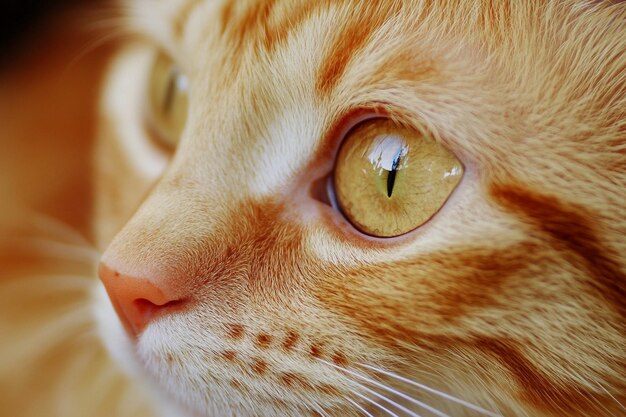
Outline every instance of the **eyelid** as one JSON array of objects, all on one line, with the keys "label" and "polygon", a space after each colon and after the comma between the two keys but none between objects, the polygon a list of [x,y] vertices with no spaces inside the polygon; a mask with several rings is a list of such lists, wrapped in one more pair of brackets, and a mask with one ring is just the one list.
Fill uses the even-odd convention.
[{"label": "eyelid", "polygon": [[356,107],[347,111],[335,121],[327,131],[323,138],[321,147],[324,153],[327,157],[332,159],[334,166],[334,161],[344,140],[348,133],[358,125],[368,120],[379,118],[384,118],[389,117],[387,113],[375,107]]},{"label": "eyelid", "polygon": [[[318,154],[334,159],[337,155],[342,143],[351,130],[360,124],[372,119],[389,119],[394,121],[398,124],[419,131],[420,133],[427,134],[437,141],[441,141],[440,137],[432,127],[426,128],[428,124],[420,125],[409,119],[404,115],[408,112],[401,108],[396,109],[385,103],[374,103],[366,103],[352,107],[344,112],[340,117],[336,118],[334,123],[329,127],[323,137],[321,150]],[[445,146],[458,157],[457,152],[451,147],[449,143],[441,143]]]}]

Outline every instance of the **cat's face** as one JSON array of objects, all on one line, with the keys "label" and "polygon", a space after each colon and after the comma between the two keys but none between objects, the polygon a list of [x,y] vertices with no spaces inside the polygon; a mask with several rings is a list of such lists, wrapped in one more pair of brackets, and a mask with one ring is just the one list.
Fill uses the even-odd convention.
[{"label": "cat's face", "polygon": [[115,62],[105,91],[99,157],[96,234],[106,250],[100,272],[127,332],[111,308],[101,314],[110,347],[151,380],[170,402],[194,416],[396,415],[480,415],[491,411],[505,415],[610,415],[625,398],[624,259],[624,82],[624,6],[523,2],[435,2],[135,1],[129,7],[133,22],[150,39],[127,45]]}]

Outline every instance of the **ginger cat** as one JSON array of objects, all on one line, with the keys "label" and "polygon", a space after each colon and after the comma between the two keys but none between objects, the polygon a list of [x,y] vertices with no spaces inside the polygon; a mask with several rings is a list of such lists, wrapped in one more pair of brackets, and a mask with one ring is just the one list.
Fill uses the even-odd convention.
[{"label": "ginger cat", "polygon": [[[36,339],[38,345],[71,328],[85,346],[75,358],[64,357],[63,368],[81,370],[70,390],[63,390],[64,379],[55,383],[64,408],[48,409],[48,415],[243,417],[260,416],[515,416],[626,416],[626,3],[581,1],[435,1],[135,0],[125,2],[125,24],[138,35],[124,42],[111,64],[104,87],[94,150],[92,231],[101,259],[88,254],[102,281],[45,280],[60,293],[80,290],[86,304],[91,301],[102,340],[129,380],[110,363],[93,338],[80,339],[95,323],[72,311]],[[3,366],[14,366],[28,356],[16,348],[2,353]],[[6,285],[1,291],[8,299],[18,293]],[[29,288],[42,281],[11,280]],[[76,237],[72,247],[88,247]]]}]

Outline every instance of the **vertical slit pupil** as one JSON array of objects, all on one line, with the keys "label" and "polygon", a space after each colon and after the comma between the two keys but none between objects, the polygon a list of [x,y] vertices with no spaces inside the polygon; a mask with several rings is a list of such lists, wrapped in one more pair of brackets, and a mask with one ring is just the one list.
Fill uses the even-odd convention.
[{"label": "vertical slit pupil", "polygon": [[396,175],[397,173],[397,168],[399,164],[400,160],[400,154],[398,154],[394,159],[391,169],[388,174],[387,181],[387,194],[389,198],[391,197],[393,190],[395,182]]},{"label": "vertical slit pupil", "polygon": [[163,109],[165,114],[169,113],[170,110],[173,103],[174,94],[176,86],[177,74],[176,69],[171,69],[169,74],[167,87],[166,88],[166,93],[164,99]]}]

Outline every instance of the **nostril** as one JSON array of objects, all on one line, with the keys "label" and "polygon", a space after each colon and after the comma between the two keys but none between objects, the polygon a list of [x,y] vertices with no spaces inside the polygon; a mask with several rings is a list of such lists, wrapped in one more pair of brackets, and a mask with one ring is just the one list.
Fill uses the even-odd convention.
[{"label": "nostril", "polygon": [[149,300],[144,298],[140,298],[133,301],[134,306],[136,310],[138,318],[142,321],[147,323],[153,320],[158,314],[167,310],[171,310],[183,304],[184,300],[175,300],[169,301],[163,304],[156,304]]},{"label": "nostril", "polygon": [[99,268],[99,275],[108,293],[112,303],[123,325],[132,336],[138,336],[148,324],[158,316],[171,312],[185,303],[185,299],[179,298],[176,294],[157,284],[154,280],[129,276],[111,269],[102,263]]},{"label": "nostril", "polygon": [[137,299],[133,301],[134,307],[137,313],[137,318],[141,321],[146,323],[150,321],[155,316],[157,311],[159,310],[161,306],[159,306],[146,299]]}]

